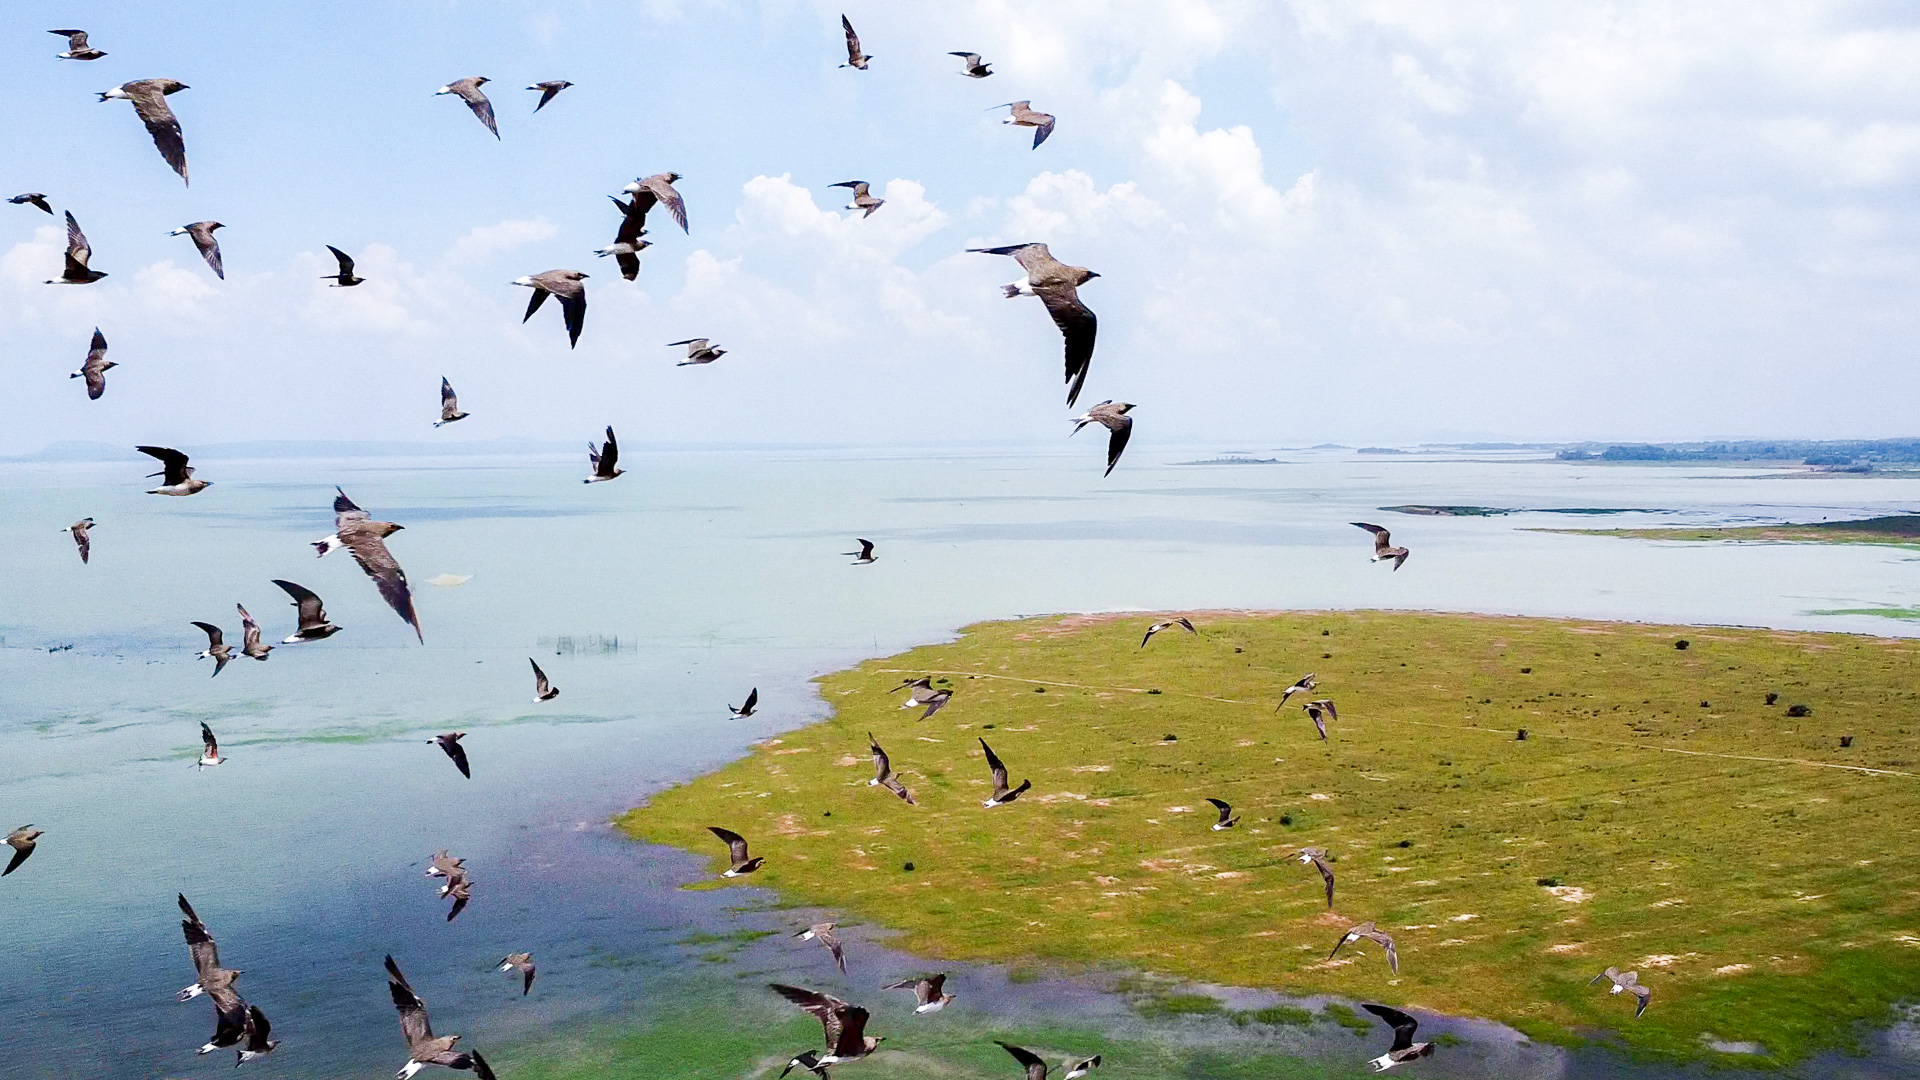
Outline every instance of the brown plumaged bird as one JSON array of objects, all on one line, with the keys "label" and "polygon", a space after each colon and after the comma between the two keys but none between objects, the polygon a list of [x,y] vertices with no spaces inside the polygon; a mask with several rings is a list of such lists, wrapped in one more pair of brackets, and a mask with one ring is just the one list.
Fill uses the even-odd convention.
[{"label": "brown plumaged bird", "polygon": [[882,1039],[863,1034],[869,1015],[867,1010],[814,990],[782,984],[768,984],[772,989],[822,1022],[828,1054],[816,1060],[822,1066],[857,1060],[873,1053]]},{"label": "brown plumaged bird", "polygon": [[525,88],[530,91],[537,90],[541,91],[541,97],[535,108],[534,113],[538,112],[560,92],[575,84],[565,80],[549,80],[536,83]]},{"label": "brown plumaged bird", "polygon": [[222,223],[215,221],[201,221],[184,226],[169,233],[169,235],[184,235],[189,236],[204,259],[219,279],[224,280],[224,272],[219,244],[213,235],[213,231],[224,227]]},{"label": "brown plumaged bird", "polygon": [[352,502],[341,489],[336,488],[337,494],[333,504],[336,520],[336,533],[312,544],[321,557],[340,547],[346,547],[362,570],[373,580],[381,595],[395,612],[414,629],[420,642],[424,640],[406,575],[385,544],[385,538],[405,528],[401,525],[371,520],[370,515]]},{"label": "brown plumaged bird", "polygon": [[523,325],[539,309],[549,294],[557,297],[562,307],[565,325],[570,338],[570,348],[575,347],[583,328],[587,305],[586,288],[582,282],[590,275],[576,270],[557,269],[515,279],[512,284],[531,288],[533,293],[523,319]]},{"label": "brown plumaged bird", "polygon": [[408,1047],[408,1061],[397,1074],[398,1080],[408,1080],[427,1065],[437,1065],[458,1070],[472,1069],[480,1080],[494,1080],[493,1072],[478,1052],[460,1052],[453,1048],[461,1035],[434,1036],[425,1003],[413,989],[390,955],[385,958],[391,997],[399,1016],[402,1033]]},{"label": "brown plumaged bird", "polygon": [[871,55],[864,53],[858,36],[848,18],[843,14],[841,18],[844,32],[848,57],[848,62],[839,66],[867,70]]},{"label": "brown plumaged bird", "polygon": [[657,204],[665,206],[669,213],[685,232],[689,231],[688,220],[683,198],[672,185],[682,177],[679,173],[666,172],[638,179],[624,188],[622,192],[634,196],[629,214],[637,216],[643,225],[646,214]]},{"label": "brown plumaged bird", "polygon": [[131,81],[99,94],[100,102],[117,99],[129,100],[147,128],[159,153],[184,181],[190,184],[182,129],[179,120],[172,112],[166,97],[190,87],[176,80],[163,78]]},{"label": "brown plumaged bird", "polygon": [[1368,531],[1373,535],[1374,543],[1372,562],[1393,561],[1393,571],[1397,571],[1408,558],[1409,552],[1408,548],[1391,546],[1390,531],[1378,525],[1360,522],[1352,522],[1352,524]]},{"label": "brown plumaged bird", "polygon": [[64,531],[70,532],[77,547],[80,558],[84,564],[88,563],[90,558],[90,530],[95,524],[94,519],[87,517],[67,527]]},{"label": "brown plumaged bird", "polygon": [[1037,296],[1042,300],[1064,338],[1065,380],[1068,385],[1067,403],[1070,408],[1075,403],[1087,376],[1097,334],[1097,317],[1078,298],[1077,287],[1100,275],[1083,267],[1066,265],[1054,258],[1045,243],[1029,243],[984,249],[967,249],[972,252],[1012,256],[1026,272],[1022,279],[1002,286],[1004,297]]},{"label": "brown plumaged bird", "polygon": [[119,364],[105,359],[109,345],[101,331],[96,327],[91,340],[90,349],[80,370],[71,374],[69,378],[84,378],[89,400],[98,400],[104,393],[106,386],[105,371]]},{"label": "brown plumaged bird", "polygon": [[500,137],[492,105],[479,87],[491,81],[485,77],[469,77],[452,82],[436,91],[434,96],[453,95],[459,97],[469,108],[480,122],[499,139]]},{"label": "brown plumaged bird", "polygon": [[65,215],[67,230],[67,245],[61,278],[47,279],[45,284],[60,284],[83,285],[93,283],[109,275],[105,272],[91,269],[89,265],[92,252],[88,240],[70,210]]},{"label": "brown plumaged bird", "polygon": [[78,29],[48,30],[48,33],[68,38],[68,51],[56,54],[56,58],[80,61],[90,61],[99,59],[109,54],[90,45],[87,31]]},{"label": "brown plumaged bird", "polygon": [[1006,107],[1011,109],[1010,115],[1001,122],[1005,125],[1022,126],[1034,128],[1035,132],[1032,148],[1037,149],[1050,135],[1055,128],[1056,118],[1052,115],[1032,109],[1030,101],[1023,100],[1006,103],[992,108]]}]

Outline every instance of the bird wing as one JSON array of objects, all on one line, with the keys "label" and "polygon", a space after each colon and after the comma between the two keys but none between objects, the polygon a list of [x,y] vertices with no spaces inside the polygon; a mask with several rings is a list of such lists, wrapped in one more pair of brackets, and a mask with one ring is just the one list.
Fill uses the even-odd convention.
[{"label": "bird wing", "polygon": [[1115,424],[1110,425],[1107,469],[1105,475],[1110,475],[1130,439],[1132,423],[1131,416],[1121,415]]},{"label": "bird wing", "polygon": [[89,526],[77,525],[71,530],[84,565],[88,562],[90,554],[90,545]]},{"label": "bird wing", "polygon": [[837,1036],[829,1035],[831,1049],[836,1057],[848,1058],[861,1056],[868,1052],[865,1042],[864,1028],[871,1014],[862,1007],[849,1005],[843,1002],[836,1002],[832,1015],[838,1023],[839,1029]]},{"label": "bird wing", "polygon": [[91,253],[91,248],[85,235],[71,211],[67,211],[65,215],[67,224],[67,234],[66,269],[68,277],[75,276],[74,271],[86,272]]},{"label": "bird wing", "polygon": [[1326,897],[1328,908],[1332,907],[1335,884],[1335,877],[1333,869],[1321,856],[1315,855],[1311,860],[1324,879]]},{"label": "bird wing", "polygon": [[224,272],[221,254],[217,240],[210,230],[189,229],[189,235],[207,263],[220,279],[224,280]]},{"label": "bird wing", "polygon": [[983,748],[987,762],[995,784],[996,791],[1005,791],[1008,787],[1008,773],[1003,763],[985,742],[982,737],[979,741]]},{"label": "bird wing", "polygon": [[354,260],[338,248],[327,244],[328,249],[336,258],[341,276],[353,276],[354,266]]},{"label": "bird wing", "polygon": [[563,87],[556,84],[540,84],[542,95],[534,110],[536,113],[558,94]]},{"label": "bird wing", "polygon": [[682,197],[662,175],[649,178],[644,182],[648,191],[652,193],[659,202],[665,206],[675,221],[685,232],[689,231],[686,211]]},{"label": "bird wing", "polygon": [[966,65],[970,68],[977,66],[981,58],[979,54],[958,51],[948,53],[950,55],[962,58]]},{"label": "bird wing", "polygon": [[166,102],[166,94],[157,86],[149,82],[137,85],[128,93],[136,112],[147,128],[160,155],[185,181],[188,177],[188,167],[181,125]]},{"label": "bird wing", "polygon": [[321,598],[311,591],[295,583],[279,579],[272,579],[273,583],[280,587],[292,597],[295,605],[298,609],[298,622],[303,627],[322,624],[327,621]]},{"label": "bird wing", "polygon": [[1035,133],[1032,148],[1038,148],[1051,134],[1055,126],[1055,119],[1053,115],[1033,111],[1029,111],[1027,119],[1030,124],[1035,127]]},{"label": "bird wing", "polygon": [[[782,984],[769,984],[771,989],[822,1021],[827,1048],[831,1051],[837,1051],[844,1025],[842,1011],[850,1008],[846,1003],[829,995],[809,989]],[[864,1024],[864,1010],[860,1010]]]},{"label": "bird wing", "polygon": [[410,1047],[434,1038],[424,1000],[419,997],[389,954],[385,960],[391,997],[399,1016],[403,1036]]},{"label": "bird wing", "polygon": [[271,1026],[265,1014],[256,1006],[248,1005],[246,1030],[247,1034],[247,1050],[256,1053],[270,1050],[269,1039]]},{"label": "bird wing", "polygon": [[468,759],[464,748],[457,739],[441,737],[436,740],[441,748],[450,758],[463,775],[470,779],[471,775]]},{"label": "bird wing", "polygon": [[850,63],[863,58],[859,38],[848,18],[843,13],[842,21]]},{"label": "bird wing", "polygon": [[171,448],[148,446],[137,446],[136,450],[154,457],[163,463],[163,481],[165,485],[174,485],[184,482],[189,474],[187,467],[189,456]]},{"label": "bird wing", "polygon": [[180,909],[186,917],[182,921],[182,928],[196,973],[203,976],[219,967],[218,949],[214,939],[182,893],[177,898]]},{"label": "bird wing", "polygon": [[88,368],[96,367],[103,362],[108,349],[108,344],[101,330],[96,327],[91,338],[89,350],[84,365]]},{"label": "bird wing", "polygon": [[710,831],[728,845],[730,856],[734,862],[739,863],[749,861],[747,841],[740,835],[725,828],[709,826]]},{"label": "bird wing", "polygon": [[549,679],[536,662],[529,658],[530,664],[536,679],[536,691],[538,695],[544,695],[550,690],[551,686]]},{"label": "bird wing", "polygon": [[870,733],[869,736],[871,753],[877,780],[883,783],[889,778],[891,771],[890,758]]},{"label": "bird wing", "polygon": [[[996,1043],[1004,1049],[1026,1070],[1030,1080],[1043,1080],[1048,1067],[1039,1056],[1024,1048],[997,1040]],[[1035,1069],[1039,1070],[1036,1077]]]},{"label": "bird wing", "polygon": [[457,396],[448,379],[443,376],[441,391],[443,419],[450,418],[459,412]]},{"label": "bird wing", "polygon": [[464,85],[456,84],[454,88],[457,95],[465,102],[476,117],[499,139],[499,134],[493,108],[490,101],[478,86],[463,80]]},{"label": "bird wing", "polygon": [[35,850],[35,846],[32,842],[28,842],[23,845],[14,845],[16,849],[5,870],[0,872],[0,877],[11,873],[21,865]]},{"label": "bird wing", "polygon": [[751,689],[749,694],[743,707],[743,711],[751,712],[757,707],[758,699],[757,687]]},{"label": "bird wing", "polygon": [[630,202],[623,202],[616,196],[609,196],[623,212],[622,223],[616,235],[616,242],[634,244],[643,236],[646,213],[657,200],[648,192],[645,200],[638,195]]},{"label": "bird wing", "polygon": [[103,396],[106,385],[104,367],[96,357],[90,356],[81,370],[89,400],[96,400]]},{"label": "bird wing", "polygon": [[548,294],[548,290],[544,286],[534,285],[529,304],[523,317],[523,323],[529,320],[533,314],[537,312],[544,302]]},{"label": "bird wing", "polygon": [[613,429],[609,425],[605,432],[605,443],[600,455],[596,460],[602,475],[612,475],[618,460],[618,447]]},{"label": "bird wing", "polygon": [[343,542],[365,573],[372,578],[383,598],[400,617],[416,630],[416,634],[423,643],[423,638],[406,575],[381,538],[366,530],[349,525],[338,528]]},{"label": "bird wing", "polygon": [[1392,937],[1382,931],[1374,930],[1362,934],[1364,938],[1382,946],[1386,954],[1392,972],[1397,974],[1397,954]]},{"label": "bird wing", "polygon": [[844,975],[847,971],[843,948],[839,940],[830,928],[817,931],[816,935],[824,946],[828,948],[840,972]]},{"label": "bird wing", "polygon": [[337,487],[337,494],[332,506],[336,516],[336,529],[344,529],[355,523],[369,521],[371,516],[345,495],[343,490]]},{"label": "bird wing", "polygon": [[896,777],[889,777],[881,782],[881,786],[891,791],[904,801],[910,805],[918,805],[911,791],[904,786]]},{"label": "bird wing", "polygon": [[71,29],[52,30],[48,33],[66,37],[69,45],[69,51],[76,52],[84,50],[88,43],[87,32],[83,30]]},{"label": "bird wing", "polygon": [[564,322],[569,334],[571,348],[575,346],[584,326],[587,303],[584,286],[578,286],[575,292],[558,294],[563,311]]},{"label": "bird wing", "polygon": [[204,749],[208,757],[218,757],[217,739],[208,725],[203,721],[201,725]]},{"label": "bird wing", "polygon": [[937,1000],[942,994],[946,973],[942,972],[925,980],[927,996],[926,1001]]},{"label": "bird wing", "polygon": [[244,1037],[248,1018],[247,1007],[231,984],[214,986],[206,990],[216,1009],[216,1031],[210,1042],[217,1047],[231,1046]]},{"label": "bird wing", "polygon": [[1360,522],[1353,522],[1352,524],[1373,533],[1375,550],[1377,554],[1390,546],[1390,533],[1388,529],[1377,525]]},{"label": "bird wing", "polygon": [[1411,1048],[1413,1035],[1419,1023],[1409,1015],[1387,1006],[1363,1002],[1363,1008],[1379,1017],[1393,1028],[1395,1035],[1394,1041],[1389,1052],[1397,1052]]},{"label": "bird wing", "polygon": [[[1085,381],[1097,336],[1097,316],[1079,300],[1074,286],[1063,284],[1037,287],[1034,291],[1042,300],[1064,337],[1065,381],[1070,385],[1066,404],[1073,405]],[[1118,452],[1110,447],[1110,454],[1117,460]],[[1033,270],[1029,266],[1029,279],[1033,278]],[[1022,259],[1022,266],[1029,265]]]},{"label": "bird wing", "polygon": [[1325,711],[1328,718],[1338,723],[1337,709],[1334,703],[1331,699],[1322,699],[1313,703],[1321,707]]},{"label": "bird wing", "polygon": [[1229,803],[1218,799],[1209,797],[1206,801],[1216,807],[1219,812],[1219,820],[1223,822],[1227,821],[1231,814],[1231,807]]}]

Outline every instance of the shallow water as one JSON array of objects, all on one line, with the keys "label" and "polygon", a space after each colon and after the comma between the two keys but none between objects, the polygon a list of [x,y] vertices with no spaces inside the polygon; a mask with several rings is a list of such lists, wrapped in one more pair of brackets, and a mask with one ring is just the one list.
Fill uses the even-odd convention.
[{"label": "shallow water", "polygon": [[[701,961],[687,936],[800,922],[754,890],[684,891],[704,861],[615,839],[603,823],[650,792],[735,756],[751,741],[824,715],[809,677],[944,636],[968,622],[1037,612],[1099,609],[1396,607],[1914,633],[1904,622],[1820,610],[1914,604],[1912,551],[1878,547],[1661,544],[1528,532],[1524,529],[1859,517],[1905,511],[1920,499],[1920,480],[1765,480],[1735,469],[1574,466],[1455,454],[1368,457],[1329,451],[1260,452],[1282,465],[1180,466],[1214,450],[1133,451],[1113,478],[1099,478],[1096,451],[630,453],[627,477],[588,487],[574,459],[195,460],[214,487],[190,500],[141,495],[143,464],[1,465],[0,686],[6,686],[0,818],[46,828],[39,852],[2,885],[0,1077],[146,1077],[231,1068],[225,1055],[193,1056],[212,1029],[209,1006],[170,997],[191,979],[172,895],[188,894],[286,1047],[254,1070],[280,1076],[383,1075],[403,1058],[379,960],[391,951],[433,1005],[437,1025],[483,1047],[531,1038],[559,1019],[645,1018],[661,1002],[685,1002]],[[379,517],[410,526],[390,543],[413,580],[472,574],[464,586],[418,588],[423,648],[344,554],[316,560],[307,542],[329,533],[334,483]],[[1456,1024],[1468,1044],[1419,1065],[1423,1075],[1671,1075],[1588,1052],[1568,1057],[1486,1025]],[[217,623],[238,639],[237,600],[277,639],[293,624],[276,576],[319,591],[342,634],[210,674],[193,618]],[[1037,1010],[1126,1031],[1139,1024],[1119,999],[1090,990],[1017,993],[1001,973],[970,971],[969,1016]],[[1920,1076],[1911,1031],[1895,1027],[1867,1060],[1822,1063],[1807,1076]],[[422,861],[443,846],[466,857],[477,881],[472,906],[449,926]],[[1406,517],[1377,507],[1413,503],[1532,508],[1667,508],[1615,516]],[[817,958],[770,937],[727,963],[819,978]],[[1388,525],[1415,553],[1400,573],[1369,563],[1361,519]],[[526,1000],[490,965],[523,949],[539,957],[540,983]],[[475,777],[464,781],[427,738],[465,729]],[[60,526],[87,515],[97,518],[92,565],[81,566]],[[200,720],[213,725],[231,762],[195,770]],[[536,654],[563,694],[535,706],[526,660]],[[762,713],[733,722],[724,707],[758,686]],[[867,970],[909,973],[915,960],[874,950]],[[878,564],[848,566],[855,535],[879,542]],[[1227,1040],[1200,1019],[1156,1036]],[[1342,1057],[1364,1044],[1332,1028]]]}]

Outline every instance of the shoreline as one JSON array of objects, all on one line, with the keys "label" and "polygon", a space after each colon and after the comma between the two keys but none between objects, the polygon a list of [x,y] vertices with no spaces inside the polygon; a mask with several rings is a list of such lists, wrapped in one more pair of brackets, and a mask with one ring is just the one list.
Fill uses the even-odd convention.
[{"label": "shoreline", "polygon": [[[1718,709],[1691,716],[1664,699],[1658,739],[1643,731],[1602,740],[1583,727],[1587,681],[1566,646],[1603,642],[1674,661],[1639,690],[1620,685],[1617,659],[1603,661],[1616,696],[1737,695],[1709,657],[1783,661],[1852,644],[1875,659],[1911,663],[1910,641],[1818,632],[1419,612],[1191,612],[1204,637],[1161,637],[1139,650],[1140,613],[1032,617],[966,626],[956,638],[817,678],[832,715],[761,743],[744,759],[660,793],[615,821],[625,835],[715,856],[707,822],[741,830],[770,861],[752,883],[775,889],[788,902],[840,911],[899,931],[901,948],[920,955],[1066,969],[1115,961],[1177,979],[1311,996],[1368,997],[1460,1017],[1483,1017],[1560,1044],[1599,1032],[1668,1059],[1755,1065],[1755,1057],[1711,1052],[1698,1039],[1765,1043],[1773,1066],[1852,1045],[1841,1020],[1886,1027],[1892,1003],[1920,994],[1920,963],[1901,955],[1863,971],[1827,943],[1787,960],[1758,958],[1752,927],[1733,929],[1705,953],[1695,924],[1736,903],[1695,888],[1631,919],[1675,923],[1673,947],[1626,949],[1619,939],[1656,936],[1626,929],[1605,869],[1560,851],[1543,859],[1461,843],[1433,817],[1419,798],[1392,812],[1337,779],[1380,793],[1395,789],[1396,752],[1444,753],[1440,770],[1510,771],[1513,745],[1564,764],[1599,756],[1625,786],[1644,780],[1727,786],[1779,771],[1812,776],[1752,780],[1796,787],[1912,784],[1916,770],[1814,751],[1783,755],[1766,711],[1744,707],[1746,732]],[[1409,634],[1455,667],[1479,668],[1487,646],[1540,655],[1539,663],[1477,674],[1485,689],[1430,702],[1408,696],[1382,655],[1403,656]],[[1321,692],[1342,700],[1332,744],[1320,744],[1299,714],[1274,718],[1279,655],[1303,656],[1302,644],[1341,654],[1284,661],[1320,673]],[[1661,1009],[1629,1027],[1577,973],[1639,959]],[[1532,739],[1512,744],[1514,727],[1428,723],[1422,709],[1490,710],[1493,689],[1553,707],[1581,700],[1581,717],[1522,708]],[[1402,977],[1388,978],[1376,951],[1353,963],[1316,961],[1344,926],[1376,915],[1401,939]],[[1028,798],[988,813],[958,795],[986,785],[975,738],[990,730],[1015,779],[1036,775]],[[1847,983],[1876,985],[1823,1023],[1779,1024],[1774,1006],[1843,973]],[[911,720],[886,693],[906,672],[948,671],[954,702],[926,723]],[[1334,849],[1342,890],[1336,916],[1311,903],[1317,881],[1286,856],[1307,843]],[[870,726],[922,803],[910,808],[865,785]],[[1201,788],[1228,793],[1249,827],[1220,835],[1205,829]],[[1473,903],[1468,873],[1497,853],[1508,861],[1497,902]],[[1517,963],[1552,971],[1525,995],[1486,989]],[[1850,702],[1847,723],[1883,746],[1912,746]],[[1128,788],[1170,770],[1183,776],[1178,795]],[[1314,792],[1258,793],[1291,785],[1299,763],[1312,762]],[[1393,874],[1415,870],[1430,844],[1443,856],[1402,890]],[[1557,859],[1570,885],[1514,868]],[[1207,709],[1265,739],[1224,739]],[[1917,912],[1902,898],[1897,930],[1874,928],[1891,948]],[[1529,939],[1530,952],[1488,944],[1490,927]],[[1193,679],[1239,681],[1230,694],[1186,692]],[[1578,840],[1578,830],[1544,828],[1528,847]],[[1387,828],[1416,837],[1397,848],[1365,834]],[[1558,933],[1575,941],[1545,943],[1554,923],[1607,924]],[[1776,914],[1776,933],[1826,905]],[[1488,808],[1465,799],[1441,814],[1467,818]],[[1366,761],[1342,762],[1347,743],[1397,744],[1352,752]],[[1733,1009],[1756,1023],[1706,1025]],[[1714,877],[1712,865],[1653,875]],[[1510,776],[1497,794],[1525,790],[1532,781]],[[1462,906],[1434,922],[1420,907]],[[1894,700],[1898,679],[1866,687]],[[1286,945],[1298,956],[1250,963]],[[1681,631],[1693,636],[1691,652],[1671,648]],[[1284,624],[1291,649],[1271,648]],[[1903,788],[1900,814],[1917,801]]]}]

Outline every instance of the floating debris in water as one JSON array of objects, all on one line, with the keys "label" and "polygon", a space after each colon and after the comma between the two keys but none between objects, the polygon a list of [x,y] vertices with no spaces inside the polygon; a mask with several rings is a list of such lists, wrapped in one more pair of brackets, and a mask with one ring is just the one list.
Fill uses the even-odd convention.
[{"label": "floating debris in water", "polygon": [[463,585],[472,579],[473,575],[469,574],[463,575],[448,573],[443,573],[427,580],[426,584],[441,587],[454,587]]}]

